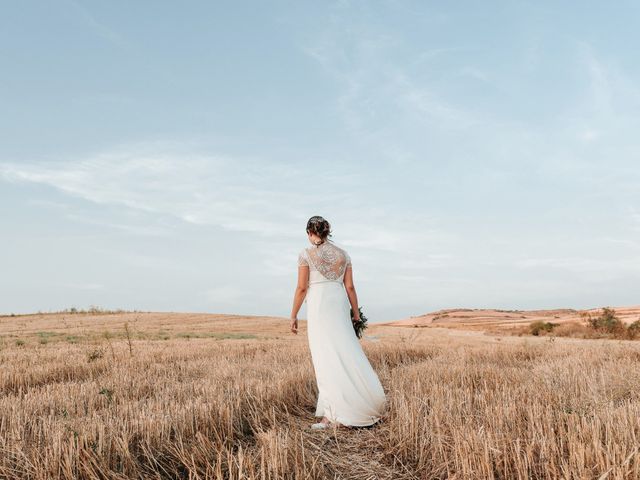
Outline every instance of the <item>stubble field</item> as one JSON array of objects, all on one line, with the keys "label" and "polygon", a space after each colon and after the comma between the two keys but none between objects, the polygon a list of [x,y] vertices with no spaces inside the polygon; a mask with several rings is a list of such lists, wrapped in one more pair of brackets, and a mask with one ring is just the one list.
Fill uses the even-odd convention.
[{"label": "stubble field", "polygon": [[486,335],[480,331],[372,326],[362,344],[386,391],[390,405],[385,419],[374,428],[310,431],[317,392],[303,322],[298,336],[289,335],[286,319],[196,314],[121,313],[117,314],[77,314],[0,317],[0,478],[65,479],[185,478],[276,479],[280,478],[409,479],[640,479],[640,347],[637,342]]}]

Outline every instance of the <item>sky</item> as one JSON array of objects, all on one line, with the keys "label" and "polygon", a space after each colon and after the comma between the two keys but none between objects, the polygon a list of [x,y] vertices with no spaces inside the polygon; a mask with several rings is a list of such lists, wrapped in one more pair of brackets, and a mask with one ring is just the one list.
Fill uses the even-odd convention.
[{"label": "sky", "polygon": [[322,215],[331,222],[334,242],[349,251],[360,304],[371,321],[395,320],[444,308],[586,308],[640,304],[640,64],[638,60],[640,5],[636,2],[472,1],[246,1],[38,1],[4,2],[0,31],[0,314],[51,311],[72,307],[289,316],[296,281],[298,251],[309,245],[304,228],[310,215]]}]

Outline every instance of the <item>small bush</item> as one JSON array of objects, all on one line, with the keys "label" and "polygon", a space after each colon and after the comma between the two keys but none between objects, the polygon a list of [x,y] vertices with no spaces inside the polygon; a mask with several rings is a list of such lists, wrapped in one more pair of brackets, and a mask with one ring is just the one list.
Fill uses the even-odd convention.
[{"label": "small bush", "polygon": [[628,336],[627,326],[618,318],[614,309],[608,307],[604,307],[599,316],[593,316],[588,313],[582,316],[587,322],[590,328],[596,332],[619,338],[624,338]]},{"label": "small bush", "polygon": [[640,319],[628,325],[618,318],[615,309],[604,307],[599,315],[595,316],[588,312],[581,313],[581,317],[586,323],[589,329],[593,332],[593,336],[601,338],[604,337],[622,339],[640,339]]},{"label": "small bush", "polygon": [[604,307],[601,314],[596,317],[589,316],[587,320],[590,325],[594,330],[616,335],[622,334],[626,328],[624,324],[617,316],[615,310],[608,307]]},{"label": "small bush", "polygon": [[547,333],[551,332],[559,325],[556,323],[540,321],[533,321],[529,326],[529,331],[532,335],[536,336]]},{"label": "small bush", "polygon": [[627,326],[627,336],[631,339],[635,339],[640,338],[640,320],[637,320]]}]

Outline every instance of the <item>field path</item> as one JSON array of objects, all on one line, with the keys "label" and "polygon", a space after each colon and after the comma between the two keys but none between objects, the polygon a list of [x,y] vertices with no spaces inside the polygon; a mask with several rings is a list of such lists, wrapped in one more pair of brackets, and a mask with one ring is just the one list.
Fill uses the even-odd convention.
[{"label": "field path", "polygon": [[296,416],[291,419],[291,428],[299,429],[304,434],[305,448],[315,453],[318,461],[326,471],[333,475],[334,479],[373,480],[411,480],[418,478],[406,468],[402,468],[401,463],[395,468],[382,460],[386,450],[384,442],[387,438],[384,431],[385,427],[383,423],[367,428],[342,428],[319,431],[310,429],[310,425],[314,420],[310,417]]}]

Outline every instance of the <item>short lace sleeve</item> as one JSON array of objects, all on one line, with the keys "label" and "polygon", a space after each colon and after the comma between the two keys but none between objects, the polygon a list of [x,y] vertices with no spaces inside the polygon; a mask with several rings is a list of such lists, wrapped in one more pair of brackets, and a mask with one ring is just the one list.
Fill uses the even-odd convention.
[{"label": "short lace sleeve", "polygon": [[345,250],[345,260],[346,260],[345,264],[345,268],[352,266],[351,259],[350,255]]},{"label": "short lace sleeve", "polygon": [[309,261],[308,261],[306,249],[304,249],[299,252],[298,257],[298,266],[309,266]]}]

